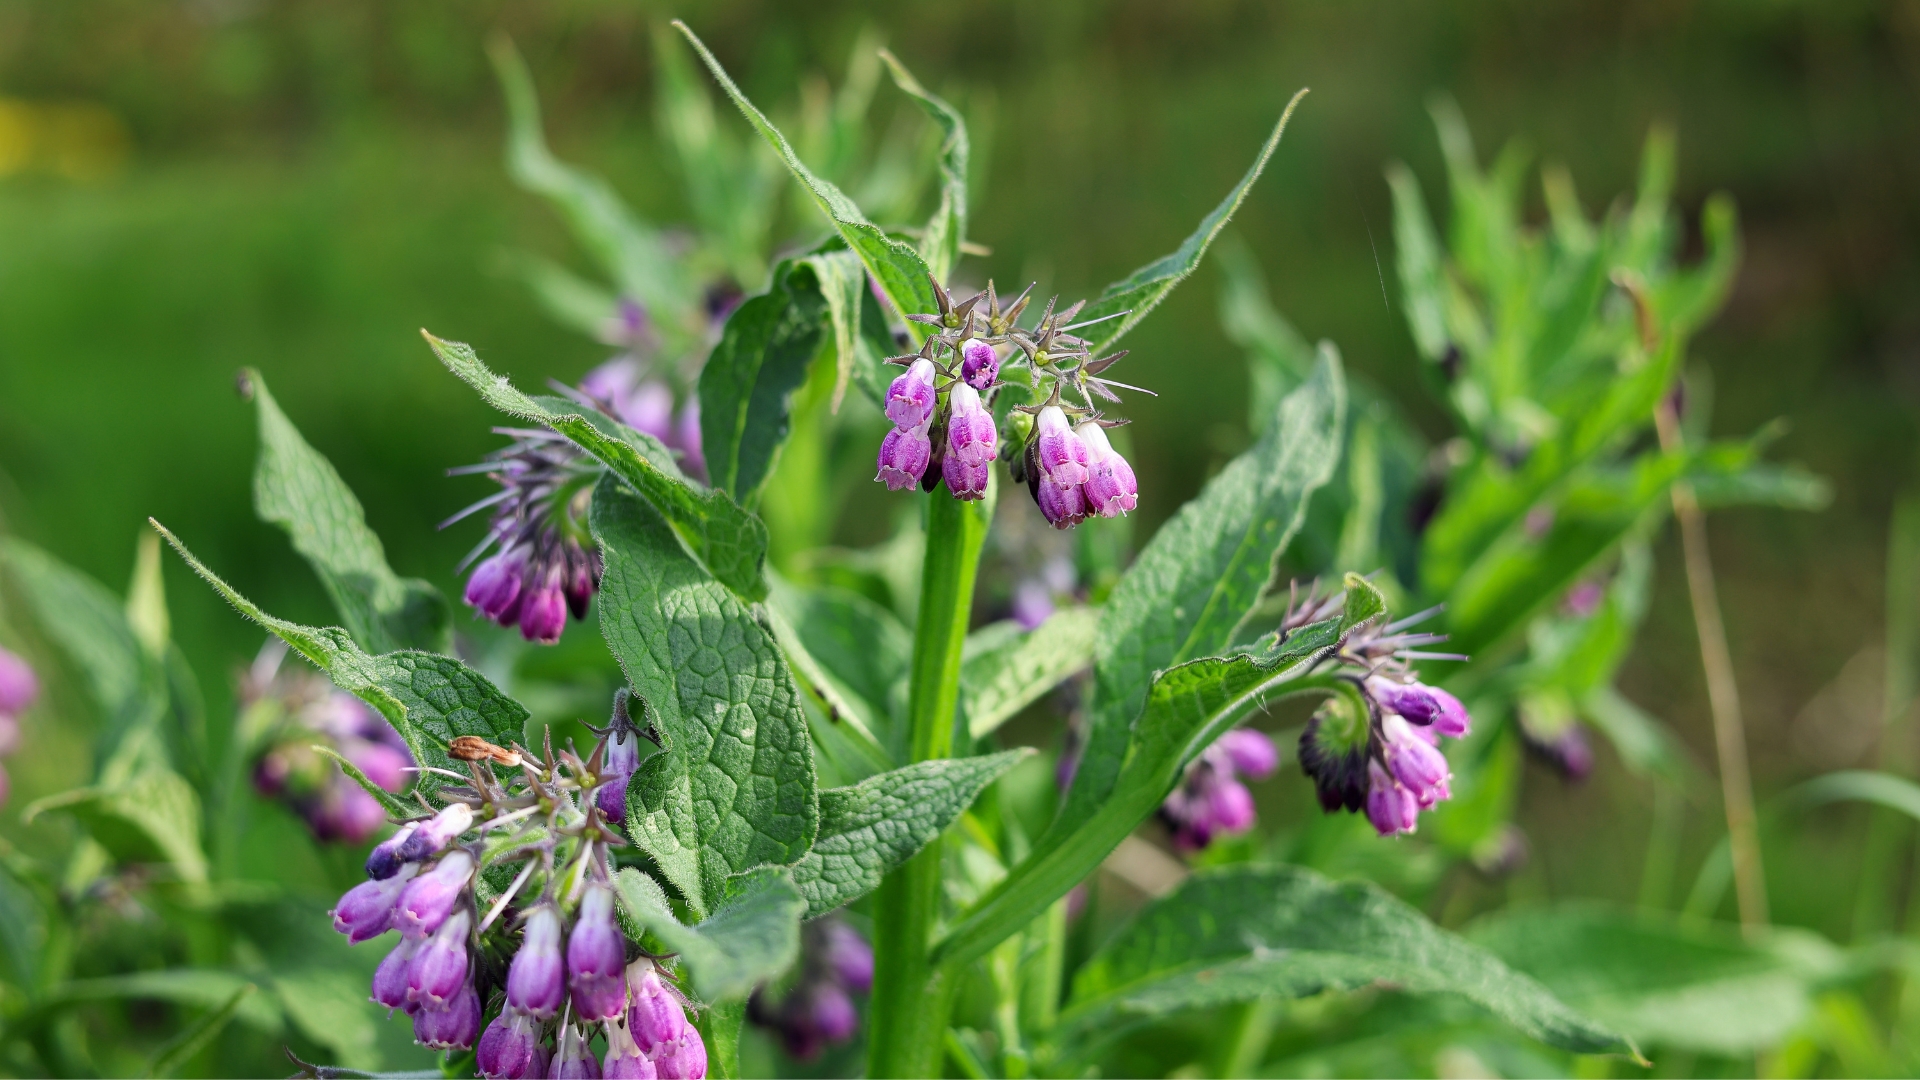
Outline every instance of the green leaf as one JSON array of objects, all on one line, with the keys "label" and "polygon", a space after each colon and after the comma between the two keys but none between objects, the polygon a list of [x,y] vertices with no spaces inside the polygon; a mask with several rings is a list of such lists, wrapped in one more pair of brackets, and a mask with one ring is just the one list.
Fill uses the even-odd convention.
[{"label": "green leaf", "polygon": [[699,396],[703,451],[713,486],[749,504],[770,473],[789,429],[791,396],[806,380],[806,367],[819,350],[828,306],[810,266],[785,260],[776,267],[769,291],[745,301],[734,310],[700,374]]},{"label": "green leaf", "polygon": [[799,953],[799,924],[807,905],[783,868],[763,867],[727,880],[711,915],[689,928],[677,920],[663,890],[653,879],[633,868],[622,869],[614,879],[620,910],[631,929],[648,931],[667,949],[678,953],[695,991],[704,1002],[713,1003],[741,999],[757,985],[783,973]]},{"label": "green leaf", "polygon": [[382,788],[365,775],[358,767],[331,747],[315,743],[310,749],[334,760],[346,776],[357,784],[385,808],[390,816],[401,818],[413,817],[419,813],[419,805],[409,803]]},{"label": "green leaf", "polygon": [[550,318],[582,334],[597,338],[603,331],[608,319],[618,311],[618,299],[601,284],[586,279],[553,261],[529,252],[517,251],[509,254],[507,267],[532,293]]},{"label": "green leaf", "polygon": [[967,964],[1027,925],[1055,899],[1084,878],[1166,798],[1189,763],[1215,739],[1258,706],[1291,693],[1327,690],[1329,677],[1310,677],[1313,668],[1336,650],[1343,639],[1340,620],[1330,619],[1300,628],[1261,652],[1193,660],[1158,673],[1105,796],[1083,817],[1070,825],[1058,818],[1021,863],[955,922],[935,948],[936,963]]},{"label": "green leaf", "polygon": [[911,245],[892,238],[866,218],[858,206],[833,183],[817,175],[802,162],[784,135],[745,96],[705,45],[684,23],[677,20],[672,24],[684,35],[726,93],[804,187],[851,250],[858,256],[900,314],[934,312],[936,307],[927,264]]},{"label": "green leaf", "polygon": [[836,359],[836,377],[829,410],[837,414],[849,383],[857,374],[863,389],[877,401],[883,401],[886,386],[890,379],[883,369],[882,356],[874,355],[873,349],[863,347],[862,328],[867,278],[865,268],[853,252],[843,249],[803,257],[800,261],[813,270],[819,293],[826,304]]},{"label": "green leaf", "polygon": [[1142,320],[1163,298],[1196,269],[1208,248],[1243,201],[1248,191],[1263,171],[1279,143],[1295,108],[1307,92],[1304,88],[1292,97],[1248,172],[1176,250],[1140,268],[1121,281],[1111,284],[1080,313],[1079,320],[1083,322],[1129,312],[1124,316],[1098,325],[1089,335],[1090,347],[1096,354],[1104,351]]},{"label": "green leaf", "polygon": [[1075,827],[1106,799],[1126,749],[1128,729],[1141,714],[1154,674],[1184,661],[1225,652],[1271,580],[1276,560],[1300,527],[1311,495],[1333,475],[1341,445],[1346,405],[1345,383],[1338,355],[1325,344],[1311,379],[1283,400],[1273,425],[1254,447],[1237,457],[1155,535],[1114,589],[1103,609],[1095,640],[1095,683],[1088,746],[1054,830]]},{"label": "green leaf", "polygon": [[1512,970],[1490,953],[1435,926],[1416,910],[1370,883],[1336,884],[1305,868],[1244,866],[1198,871],[1172,894],[1152,904],[1079,969],[1062,1023],[1084,1031],[1126,1016],[1148,1016],[1274,996],[1295,997],[1384,983],[1417,992],[1450,992],[1465,996],[1532,1038],[1572,1052],[1638,1055],[1631,1042],[1571,1010],[1536,980]]},{"label": "green leaf", "polygon": [[[160,1000],[182,1005],[212,1008],[222,1007],[251,981],[231,971],[200,968],[170,968],[128,974],[67,981],[54,988],[47,1000],[48,1005],[61,1006],[90,1002],[129,999]],[[269,1035],[278,1035],[283,1029],[282,1015],[274,1002],[267,995],[246,995],[236,1011],[236,1020]]]},{"label": "green leaf", "polygon": [[214,1039],[235,1016],[246,999],[259,989],[255,984],[248,983],[241,986],[225,1003],[200,1017],[164,1044],[150,1057],[144,1074],[149,1077],[162,1077],[171,1075]]},{"label": "green leaf", "polygon": [[341,966],[322,966],[318,963],[286,970],[276,963],[271,986],[292,1026],[315,1043],[328,1048],[335,1063],[357,1069],[376,1068],[380,1063],[379,1037],[384,1011],[369,1007],[365,969]]},{"label": "green leaf", "polygon": [[[240,613],[275,634],[326,674],[336,686],[358,697],[384,716],[406,742],[419,766],[465,771],[446,754],[452,738],[475,734],[502,746],[524,740],[527,711],[479,674],[451,656],[407,651],[372,656],[361,649],[344,629],[307,627],[267,615],[197,560],[177,538],[156,522],[151,522],[178,554]],[[422,772],[414,790],[429,793],[442,783],[433,773]]]},{"label": "green leaf", "polygon": [[135,567],[124,609],[128,626],[150,656],[163,658],[168,654],[171,637],[170,615],[167,607],[160,565],[159,538],[154,533],[141,533],[137,545]]},{"label": "green leaf", "polygon": [[665,753],[648,758],[629,791],[629,833],[698,909],[711,904],[730,875],[764,864],[789,864],[803,856],[814,838],[818,818],[810,739],[797,688],[765,620],[687,556],[659,511],[615,481],[596,486],[590,521],[605,560],[600,605],[602,631],[635,692],[649,704],[663,736]]},{"label": "green leaf", "polygon": [[876,889],[884,876],[934,840],[971,805],[980,792],[1033,751],[1023,748],[981,757],[924,761],[872,777],[854,786],[821,791],[819,832],[811,850],[792,870],[793,880],[808,903],[808,918],[824,915]]},{"label": "green leaf", "polygon": [[1812,1010],[1814,989],[1841,970],[1845,960],[1831,944],[1806,931],[1776,930],[1750,942],[1735,927],[1673,920],[1645,911],[1625,912],[1589,905],[1503,913],[1477,923],[1469,931],[1470,940],[1539,980],[1564,1001],[1647,1047],[1733,1056],[1777,1047]]},{"label": "green leaf", "polygon": [[129,730],[105,763],[95,784],[39,799],[25,810],[23,817],[29,821],[43,813],[59,809],[75,816],[91,837],[122,863],[165,863],[182,882],[200,886],[208,880],[208,861],[201,844],[202,806],[194,787],[169,765],[157,729],[149,723]]},{"label": "green leaf", "polygon": [[746,1017],[747,1003],[743,1000],[709,1005],[698,1013],[692,1021],[708,1051],[708,1077],[712,1080],[734,1080],[742,1075],[739,1062],[740,1034]]},{"label": "green leaf", "polygon": [[559,399],[529,397],[486,368],[467,344],[440,340],[422,332],[440,360],[498,410],[551,427],[607,466],[651,502],[671,522],[675,533],[712,576],[750,602],[767,595],[763,569],[767,544],[766,526],[722,491],[696,486],[680,473],[669,452],[657,440],[627,428],[595,410]]},{"label": "green leaf", "polygon": [[1084,606],[1058,610],[1032,631],[996,635],[990,648],[974,648],[976,642],[986,641],[995,627],[984,628],[969,636],[969,648],[963,659],[961,682],[969,732],[976,739],[989,734],[1052,689],[1091,663],[1102,610]]},{"label": "green leaf", "polygon": [[888,67],[897,86],[915,100],[942,132],[939,166],[942,181],[940,202],[925,228],[919,250],[934,277],[942,281],[948,280],[959,260],[965,236],[968,213],[967,177],[970,149],[967,129],[963,118],[950,104],[926,90],[891,52],[881,49],[879,55]]},{"label": "green leaf", "polygon": [[[554,157],[546,145],[535,89],[524,63],[508,39],[496,37],[489,51],[508,106],[507,168],[515,181],[528,190],[546,197],[565,218],[577,238],[612,276],[623,293],[646,304],[657,314],[684,310],[694,303],[691,281],[660,235],[630,210],[602,178],[566,165]],[[671,330],[676,320],[661,318],[656,324]]]},{"label": "green leaf", "polygon": [[1690,470],[1688,478],[1700,507],[1708,510],[1745,505],[1755,505],[1816,512],[1826,508],[1832,501],[1832,486],[1823,478],[1799,466],[1754,462],[1736,470],[1695,472]]},{"label": "green leaf", "polygon": [[1409,327],[1421,355],[1430,362],[1442,359],[1450,344],[1446,320],[1446,292],[1443,274],[1443,255],[1417,179],[1405,165],[1395,162],[1388,170],[1387,176],[1392,194],[1398,277]]},{"label": "green leaf", "polygon": [[437,588],[422,579],[398,577],[387,564],[382,543],[367,524],[361,504],[325,457],[309,445],[279,408],[258,370],[248,369],[242,373],[257,408],[260,450],[253,481],[254,508],[261,518],[281,527],[321,580],[347,629],[361,646],[374,654],[409,649],[445,653],[451,652],[451,607]]},{"label": "green leaf", "polygon": [[1340,622],[1340,631],[1344,634],[1364,624],[1383,617],[1388,612],[1385,597],[1380,589],[1363,575],[1350,571],[1343,576],[1343,612]]},{"label": "green leaf", "polygon": [[[912,636],[890,613],[863,597],[840,588],[803,589],[776,578],[767,611],[775,634],[801,686],[819,701],[822,714],[816,722],[815,740],[851,779],[891,769],[902,750],[889,705],[894,686],[903,680]],[[856,760],[844,760],[850,747]]]},{"label": "green leaf", "polygon": [[1641,776],[1656,776],[1671,783],[1684,785],[1697,778],[1698,772],[1689,761],[1679,741],[1665,725],[1619,693],[1612,685],[1605,685],[1596,689],[1579,702],[1579,712],[1605,734],[1631,773]]},{"label": "green leaf", "polygon": [[0,537],[0,559],[25,606],[51,641],[69,658],[112,727],[123,728],[150,708],[148,662],[141,643],[127,619],[121,602],[106,588],[34,546],[16,538]]}]

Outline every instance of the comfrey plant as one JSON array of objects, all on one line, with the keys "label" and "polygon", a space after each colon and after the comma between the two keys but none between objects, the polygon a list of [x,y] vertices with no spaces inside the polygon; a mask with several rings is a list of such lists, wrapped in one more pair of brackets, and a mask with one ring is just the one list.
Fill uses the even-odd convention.
[{"label": "comfrey plant", "polygon": [[[372,982],[377,1002],[409,1012],[419,1042],[454,1053],[471,1045],[486,1075],[737,1075],[742,1025],[749,1012],[802,1054],[850,1036],[870,963],[866,1053],[871,1076],[933,1075],[952,1054],[966,1071],[1082,1071],[1103,1052],[1117,1017],[1387,980],[1471,997],[1532,1036],[1573,1050],[1629,1052],[1631,1045],[1377,889],[1332,883],[1303,868],[1246,864],[1195,875],[1069,972],[1066,895],[1156,812],[1174,820],[1184,847],[1249,823],[1246,778],[1277,767],[1273,743],[1237,726],[1278,699],[1305,696],[1343,703],[1348,721],[1318,723],[1316,781],[1345,801],[1400,801],[1371,815],[1397,833],[1451,790],[1439,736],[1466,734],[1466,714],[1415,672],[1428,636],[1388,623],[1384,593],[1362,577],[1269,616],[1273,566],[1338,462],[1346,382],[1330,348],[1299,387],[1276,403],[1262,439],[1162,527],[1094,608],[1063,606],[1030,630],[1002,623],[970,633],[976,571],[1000,484],[990,463],[1001,458],[1056,528],[1136,508],[1134,474],[1107,438],[1113,344],[1192,271],[1278,146],[1291,104],[1249,171],[1183,246],[1088,302],[1023,321],[1028,296],[952,298],[947,285],[965,244],[968,142],[961,116],[888,57],[896,82],[941,131],[939,207],[911,243],[880,228],[811,168],[688,31],[696,53],[825,215],[833,235],[771,269],[766,287],[729,314],[697,380],[706,480],[592,383],[560,396],[528,396],[484,366],[467,346],[427,336],[441,362],[514,420],[514,445],[480,468],[502,484],[486,543],[498,548],[467,582],[470,605],[537,642],[565,634],[566,614],[593,616],[624,677],[609,724],[585,753],[528,730],[529,711],[437,640],[413,646],[378,637],[411,595],[388,571],[349,579],[339,566],[385,566],[372,536],[337,519],[357,504],[316,454],[284,479],[308,492],[282,508],[293,534],[334,540],[301,547],[352,617],[347,628],[310,628],[267,615],[172,542],[221,595],[390,722],[417,761],[414,786],[398,797],[366,781],[395,826],[333,916],[350,939],[401,935]],[[926,487],[911,630],[868,600],[765,570],[770,530],[755,512],[786,432],[832,400],[795,394],[813,368],[860,389],[891,422],[877,465],[891,488]],[[1014,713],[1090,665],[1078,762],[1050,818],[1023,821],[1013,804],[1030,748],[999,749],[996,732]],[[826,918],[851,904],[873,924],[870,961]],[[1309,980],[1270,966],[1304,949],[1321,958]],[[1196,963],[1244,967],[1249,977],[1214,981]]]}]

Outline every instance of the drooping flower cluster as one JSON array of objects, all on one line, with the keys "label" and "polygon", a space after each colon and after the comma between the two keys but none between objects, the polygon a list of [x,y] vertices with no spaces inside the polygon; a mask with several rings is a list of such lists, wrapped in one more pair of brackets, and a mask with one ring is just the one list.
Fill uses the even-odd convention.
[{"label": "drooping flower cluster", "polygon": [[858,1029],[859,1016],[851,995],[870,992],[875,968],[872,949],[856,930],[838,918],[825,918],[804,925],[801,960],[792,981],[780,992],[765,986],[753,994],[748,1003],[748,1020],[778,1035],[789,1055],[805,1060],[817,1056],[824,1047],[850,1040]]},{"label": "drooping flower cluster", "polygon": [[634,430],[653,436],[679,456],[681,466],[688,474],[704,479],[706,474],[702,445],[699,398],[689,393],[676,410],[673,389],[664,379],[648,376],[640,361],[631,356],[618,356],[589,371],[581,380],[577,389],[595,404]]},{"label": "drooping flower cluster", "polygon": [[[1462,703],[1447,691],[1418,682],[1409,662],[1424,659],[1465,659],[1456,655],[1421,652],[1416,647],[1445,640],[1441,635],[1407,631],[1436,612],[1436,608],[1384,626],[1368,623],[1352,630],[1329,661],[1341,668],[1341,691],[1324,701],[1302,732],[1298,754],[1304,771],[1313,779],[1324,811],[1363,812],[1379,834],[1389,836],[1416,831],[1418,814],[1451,797],[1451,771],[1438,743],[1441,737],[1462,738],[1469,732],[1470,718]],[[1341,602],[1338,595],[1322,600],[1311,589],[1306,597],[1291,604],[1280,629],[1281,636],[1338,614]]]},{"label": "drooping flower cluster", "polygon": [[[643,738],[628,719],[624,693],[605,736],[585,762],[569,751],[538,756],[467,735],[454,740],[450,753],[469,765],[469,777],[437,769],[432,774],[471,783],[441,786],[436,793],[447,804],[431,817],[405,822],[367,857],[368,880],[345,893],[333,912],[334,927],[356,944],[397,930],[401,939],[379,966],[372,983],[372,1000],[410,1015],[418,1043],[436,1049],[476,1049],[476,1068],[486,1077],[700,1078],[706,1076],[706,1049],[667,970],[626,938],[616,917],[609,848],[624,844],[601,810],[609,788],[624,793],[632,768],[609,770],[613,743]],[[504,890],[482,885],[489,869],[508,870],[524,862]],[[494,765],[516,770],[502,781]],[[512,955],[505,966],[482,959]]]},{"label": "drooping flower cluster", "polygon": [[[0,758],[10,756],[18,746],[20,737],[20,716],[39,695],[39,683],[34,672],[23,658],[0,646]],[[0,805],[5,802],[10,792],[10,779],[4,768],[0,766]]]},{"label": "drooping flower cluster", "polygon": [[[1117,402],[1113,388],[1140,389],[1098,377],[1126,353],[1093,359],[1086,341],[1070,332],[1126,312],[1073,324],[1082,304],[1057,312],[1051,300],[1031,329],[1016,324],[1028,303],[1031,286],[1003,310],[993,287],[959,303],[935,280],[936,313],[912,313],[907,319],[935,327],[918,353],[890,359],[908,368],[889,387],[884,409],[893,426],[878,452],[876,479],[896,491],[918,484],[930,491],[943,480],[953,497],[970,501],[984,497],[993,458],[1005,458],[1015,480],[1024,482],[1050,524],[1064,530],[1091,516],[1115,517],[1137,507],[1137,483],[1131,466],[1112,447],[1104,429],[1122,422],[1102,418],[1094,398]],[[1016,438],[1003,448],[993,410],[1005,366],[1024,366],[1017,381],[1034,404],[1015,405],[1011,422]],[[1063,400],[1063,390],[1076,394],[1080,404]]]},{"label": "drooping flower cluster", "polygon": [[314,671],[281,669],[288,647],[275,638],[266,645],[241,680],[242,729],[249,741],[253,787],[263,796],[282,801],[302,817],[317,839],[358,845],[386,823],[385,809],[335,762],[315,749],[316,744],[329,747],[385,791],[398,792],[406,786],[414,760],[407,746],[387,720],[357,698],[339,690]]},{"label": "drooping flower cluster", "polygon": [[1260,780],[1272,775],[1278,765],[1278,755],[1268,735],[1251,728],[1237,728],[1223,734],[1188,768],[1184,781],[1163,803],[1158,813],[1171,832],[1175,847],[1188,853],[1205,849],[1218,835],[1241,833],[1251,828],[1255,821],[1254,798],[1239,776]]}]

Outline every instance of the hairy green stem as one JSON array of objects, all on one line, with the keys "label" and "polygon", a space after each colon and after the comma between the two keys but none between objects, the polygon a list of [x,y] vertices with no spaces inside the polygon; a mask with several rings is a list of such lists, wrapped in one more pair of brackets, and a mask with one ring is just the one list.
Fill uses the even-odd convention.
[{"label": "hairy green stem", "polygon": [[[928,952],[941,898],[942,843],[938,839],[886,877],[875,897],[875,975],[869,1022],[869,1077],[936,1076],[955,979],[932,966]],[[963,504],[941,489],[931,494],[918,618],[913,648],[909,705],[911,761],[916,762],[952,756],[958,700],[961,653],[970,618],[977,565],[993,506],[991,488],[987,500]]]}]

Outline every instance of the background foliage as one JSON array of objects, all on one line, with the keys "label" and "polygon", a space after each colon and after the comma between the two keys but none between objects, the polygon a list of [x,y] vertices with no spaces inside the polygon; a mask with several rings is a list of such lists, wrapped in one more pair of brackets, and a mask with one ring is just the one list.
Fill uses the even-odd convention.
[{"label": "background foliage", "polygon": [[[1920,79],[1920,4],[1465,4],[1415,11],[1375,4],[983,4],[940,7],[608,4],[96,2],[2,4],[0,243],[0,508],[5,527],[109,584],[128,580],[139,522],[156,514],[261,606],[301,623],[329,623],[327,595],[250,509],[251,410],[222,392],[243,365],[261,368],[291,418],[357,491],[397,570],[455,588],[451,568],[471,537],[431,527],[472,495],[438,474],[491,448],[492,414],[423,353],[415,328],[454,328],[522,387],[576,377],[605,351],[552,325],[508,271],[508,249],[532,249],[580,266],[547,207],[513,188],[501,161],[502,111],[483,45],[492,29],[509,30],[534,71],[557,153],[595,167],[655,222],[688,220],[679,182],[653,141],[651,22],[677,14],[699,29],[754,98],[790,116],[805,107],[791,87],[822,74],[839,83],[856,37],[875,31],[972,120],[975,182],[970,236],[994,250],[967,271],[1088,294],[1179,239],[1235,176],[1293,88],[1313,87],[1265,179],[1235,219],[1277,302],[1307,337],[1337,340],[1348,363],[1434,435],[1446,428],[1419,379],[1394,272],[1386,161],[1408,161],[1434,201],[1445,188],[1425,99],[1444,89],[1470,121],[1485,159],[1510,136],[1569,168],[1589,201],[1631,188],[1647,126],[1665,119],[1681,137],[1676,201],[1692,229],[1707,191],[1729,190],[1740,204],[1746,256],[1727,311],[1693,342],[1691,362],[1713,373],[1714,432],[1741,435],[1779,416],[1793,425],[1775,452],[1831,478],[1836,500],[1819,516],[1735,509],[1710,522],[1763,802],[1809,775],[1876,763],[1911,773],[1913,740],[1881,732],[1878,673],[1888,509],[1914,475],[1920,311],[1920,136],[1909,102]],[[1218,328],[1219,266],[1210,264],[1134,335],[1130,377],[1163,393],[1133,409],[1145,536],[1248,442],[1244,354]],[[1606,750],[1591,783],[1571,789],[1543,771],[1523,786],[1533,859],[1503,884],[1467,878],[1428,907],[1447,926],[1505,902],[1573,896],[1636,903],[1652,807]],[[1876,916],[1856,904],[1866,825],[1858,809],[1826,809],[1766,833],[1775,917],[1843,940]],[[1676,728],[1699,763],[1713,758],[1678,555],[1670,536],[1656,552],[1652,607],[1620,685]],[[174,640],[206,682],[210,717],[231,715],[223,673],[253,653],[258,636],[168,562]],[[83,781],[87,733],[32,729],[15,765],[8,834],[30,851],[58,848],[60,825],[11,825],[26,802]],[[1722,832],[1710,791],[1685,811],[1679,866],[1695,867]],[[1298,776],[1260,791],[1267,822],[1284,827],[1315,812]],[[883,94],[868,119],[876,131],[924,121],[905,99]],[[323,898],[341,866],[274,868]],[[848,544],[885,535],[878,512],[849,514]],[[814,224],[793,204],[775,235]]]}]

